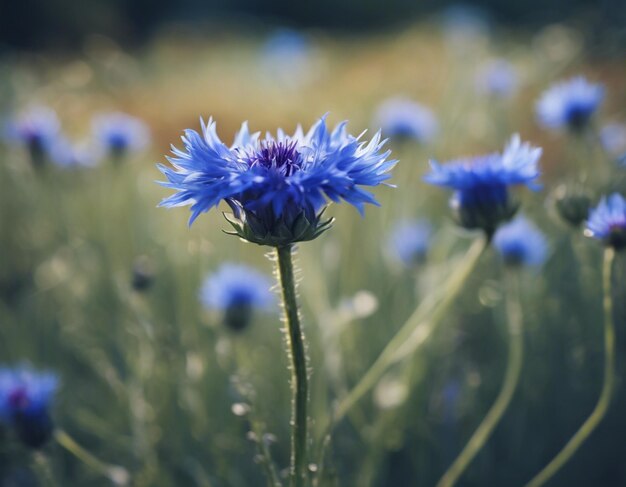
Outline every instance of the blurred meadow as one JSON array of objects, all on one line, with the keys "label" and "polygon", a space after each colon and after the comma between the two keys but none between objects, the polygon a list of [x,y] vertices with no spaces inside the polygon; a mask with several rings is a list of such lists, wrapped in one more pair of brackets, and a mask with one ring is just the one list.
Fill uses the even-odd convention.
[{"label": "blurred meadow", "polygon": [[[6,126],[35,106],[55,110],[67,138],[93,155],[86,164],[78,151],[70,164],[32,163],[28,150],[6,137],[0,143],[0,367],[24,363],[59,374],[59,389],[52,411],[55,424],[89,453],[82,458],[53,441],[34,454],[0,428],[0,486],[265,486],[269,449],[280,474],[289,465],[289,375],[278,305],[256,313],[244,330],[229,329],[218,312],[205,309],[199,297],[205,277],[227,262],[249,264],[272,279],[268,250],[222,233],[230,227],[218,210],[204,214],[189,228],[187,210],[156,208],[171,191],[154,183],[165,179],[156,168],[187,128],[200,130],[199,117],[216,119],[219,136],[228,146],[245,119],[253,131],[306,129],[327,112],[330,126],[347,119],[350,133],[376,132],[381,124],[379,106],[388,99],[411,99],[431,110],[437,125],[428,141],[391,136],[386,146],[398,162],[390,181],[397,188],[379,187],[374,190],[381,207],[368,207],[363,218],[349,205],[331,205],[327,211],[337,222],[315,241],[298,244],[299,297],[310,357],[311,476],[320,468],[324,427],[337,403],[353,387],[413,311],[456,267],[476,234],[459,228],[450,217],[447,192],[422,182],[430,159],[441,161],[500,150],[514,132],[541,149],[542,190],[520,192],[521,211],[546,234],[549,254],[543,268],[521,270],[521,290],[526,350],[520,385],[500,424],[459,482],[459,486],[522,486],[554,456],[592,410],[600,390],[603,371],[601,246],[562,221],[554,207],[559,191],[587,182],[595,205],[603,193],[626,190],[626,172],[594,136],[579,137],[547,131],[535,122],[535,101],[553,82],[579,75],[604,86],[606,97],[591,131],[596,134],[608,123],[626,123],[626,45],[609,35],[602,39],[576,22],[553,23],[534,28],[504,27],[474,16],[442,16],[378,32],[340,33],[326,31],[213,26],[203,33],[167,28],[142,46],[125,49],[109,37],[94,34],[72,53],[6,50],[0,58],[0,116]],[[337,426],[325,451],[319,486],[434,486],[467,441],[501,388],[507,353],[502,262],[492,250],[484,255],[431,339],[416,353],[393,365]],[[617,330],[617,384],[610,411],[596,430],[549,486],[609,487],[626,485],[626,394],[620,384],[626,368],[626,255],[617,256],[614,279],[615,323]],[[150,131],[149,143],[118,157],[92,146],[92,117],[115,110],[142,119]],[[411,266],[398,259],[389,243],[396,225],[408,218],[428,221],[433,231],[425,257]],[[506,60],[514,72],[515,84],[504,97],[481,88],[481,72],[495,60]],[[611,177],[596,185],[593,175],[609,168]],[[590,178],[579,182],[579,168],[589,168]],[[625,128],[620,152],[626,153]]]}]

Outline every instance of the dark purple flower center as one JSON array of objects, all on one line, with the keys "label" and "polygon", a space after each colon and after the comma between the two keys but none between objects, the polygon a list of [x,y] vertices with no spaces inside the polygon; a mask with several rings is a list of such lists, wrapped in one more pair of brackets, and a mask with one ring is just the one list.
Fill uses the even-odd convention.
[{"label": "dark purple flower center", "polygon": [[260,148],[249,158],[250,167],[261,166],[270,169],[275,169],[285,176],[290,176],[301,169],[302,159],[301,154],[297,151],[297,141],[286,142],[268,141],[263,141]]},{"label": "dark purple flower center", "polygon": [[28,396],[26,389],[23,387],[19,387],[9,393],[8,398],[8,402],[11,407],[16,410],[22,410],[26,408],[30,402]]}]

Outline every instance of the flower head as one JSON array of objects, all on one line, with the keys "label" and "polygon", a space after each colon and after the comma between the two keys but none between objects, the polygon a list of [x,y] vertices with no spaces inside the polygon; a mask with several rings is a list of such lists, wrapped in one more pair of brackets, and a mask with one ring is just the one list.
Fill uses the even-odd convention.
[{"label": "flower head", "polygon": [[430,184],[452,188],[454,192],[451,201],[451,206],[459,223],[467,229],[483,229],[489,234],[493,233],[499,224],[512,218],[517,210],[517,204],[513,202],[509,190],[510,186],[525,184],[533,189],[538,188],[534,181],[539,177],[538,161],[541,155],[542,150],[527,143],[522,143],[518,135],[514,135],[502,153],[497,153],[471,158],[456,160],[443,165],[431,161],[431,171],[423,178]]},{"label": "flower head", "polygon": [[69,169],[88,168],[96,166],[101,160],[102,153],[100,149],[87,141],[83,141],[76,143],[71,141],[64,137],[59,137],[50,149],[50,160],[57,166],[64,169]]},{"label": "flower head", "polygon": [[416,221],[410,220],[398,222],[392,231],[389,242],[389,246],[393,253],[404,265],[411,266],[424,262],[427,253],[430,246],[430,241],[433,233],[431,225],[425,221],[419,220]]},{"label": "flower head", "polygon": [[52,109],[41,106],[35,106],[24,112],[8,123],[5,133],[8,140],[25,146],[29,150],[33,164],[41,165],[49,155],[49,151],[61,136],[61,126],[56,114]]},{"label": "flower head", "polygon": [[501,256],[505,264],[512,266],[522,266],[537,267],[542,265],[545,261],[547,256],[548,246],[544,235],[538,228],[523,216],[519,216],[512,221],[500,227],[495,234],[493,240],[494,247]]},{"label": "flower head", "polygon": [[517,74],[514,67],[507,60],[500,59],[490,61],[490,62],[482,66],[477,75],[476,80],[476,85],[479,92],[498,98],[510,98],[514,93],[518,84]]},{"label": "flower head", "polygon": [[44,445],[49,439],[53,430],[53,425],[49,410],[56,391],[58,387],[58,377],[50,372],[37,372],[26,365],[14,368],[0,368],[0,420],[14,428],[21,441],[26,445],[33,448],[38,448]]},{"label": "flower head", "polygon": [[150,138],[149,129],[143,121],[137,118],[121,112],[114,112],[97,115],[92,122],[92,129],[95,136],[101,146],[114,158],[119,158],[124,156],[131,152],[139,151],[146,147]]},{"label": "flower head", "polygon": [[620,123],[610,123],[603,126],[600,131],[600,140],[604,149],[612,156],[621,156],[622,154],[626,154],[626,124]]},{"label": "flower head", "polygon": [[602,198],[598,206],[590,211],[586,226],[585,235],[601,240],[606,246],[610,246],[618,250],[623,250],[626,246],[626,201],[623,196],[617,193],[613,193],[612,195]]},{"label": "flower head", "polygon": [[281,28],[273,32],[264,42],[259,53],[259,66],[264,77],[268,78],[274,86],[278,86],[282,89],[287,88],[298,88],[313,78],[319,71],[319,59],[314,45],[308,36],[296,30]]},{"label": "flower head", "polygon": [[429,109],[411,100],[398,97],[388,99],[381,104],[377,110],[374,118],[375,124],[381,128],[383,134],[387,137],[413,139],[421,143],[426,143],[433,139],[437,132],[437,122],[435,117]]},{"label": "flower head", "polygon": [[255,269],[247,266],[238,264],[225,263],[217,271],[206,278],[200,292],[200,300],[205,308],[224,313],[224,323],[233,330],[241,330],[249,324],[254,310],[270,310],[275,303],[273,294],[270,290],[272,284],[269,278]]},{"label": "flower head", "polygon": [[563,221],[574,227],[579,227],[587,219],[592,202],[592,198],[587,189],[580,185],[563,184],[556,187],[552,193],[553,200],[558,214]]},{"label": "flower head", "polygon": [[594,114],[598,109],[604,97],[604,90],[601,85],[589,83],[584,77],[577,77],[566,81],[557,83],[544,92],[537,104],[536,108],[539,123],[548,129],[558,129],[567,128],[574,131],[579,131],[585,128]]},{"label": "flower head", "polygon": [[384,142],[377,133],[369,143],[347,134],[345,122],[340,124],[331,132],[327,130],[324,117],[305,134],[299,126],[293,135],[287,135],[280,129],[275,137],[268,134],[261,140],[258,133],[251,134],[245,122],[229,148],[217,136],[215,122],[211,120],[205,125],[202,121],[202,136],[193,130],[187,130],[183,138],[184,150],[173,149],[174,156],[169,159],[175,169],[159,165],[168,181],[161,184],[178,192],[161,202],[161,206],[169,207],[191,205],[190,224],[202,213],[218,205],[222,200],[227,202],[233,211],[229,219],[237,235],[248,241],[265,245],[280,246],[315,238],[330,226],[331,221],[321,221],[321,212],[328,200],[336,202],[345,201],[353,205],[363,214],[365,203],[378,204],[372,194],[363,190],[362,186],[376,186],[387,180],[395,161],[386,161],[390,151],[380,152]]}]

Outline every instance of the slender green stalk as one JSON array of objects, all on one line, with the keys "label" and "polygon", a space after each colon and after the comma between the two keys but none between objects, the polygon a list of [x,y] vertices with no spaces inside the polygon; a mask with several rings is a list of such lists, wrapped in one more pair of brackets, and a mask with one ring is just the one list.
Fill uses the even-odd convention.
[{"label": "slender green stalk", "polygon": [[291,425],[292,429],[291,442],[290,481],[291,487],[300,487],[304,485],[307,460],[307,422],[308,380],[307,361],[304,336],[300,324],[292,259],[292,246],[276,247],[277,261],[277,274],[281,290],[285,316],[286,332],[286,338],[290,362],[292,397],[292,412]]},{"label": "slender green stalk", "polygon": [[130,480],[130,476],[127,470],[122,467],[105,463],[97,458],[81,446],[70,436],[64,430],[55,430],[54,437],[57,443],[85,464],[100,474],[107,478],[115,485],[124,486],[129,484]]},{"label": "slender green stalk", "polygon": [[510,403],[518,384],[523,362],[523,320],[520,302],[518,275],[511,272],[506,275],[507,290],[506,305],[508,328],[509,351],[506,371],[504,381],[496,400],[460,454],[438,482],[437,487],[452,487],[457,481],[478,453],[484,446],[496,427]]},{"label": "slender green stalk", "polygon": [[444,317],[448,308],[453,302],[487,246],[487,242],[483,240],[477,240],[468,251],[462,262],[455,270],[438,292],[423,300],[413,313],[386,346],[372,366],[367,371],[360,380],[341,401],[334,412],[333,423],[339,422],[352,407],[369,391],[374,387],[390,366],[412,353],[424,343]]},{"label": "slender green stalk", "polygon": [[346,395],[340,402],[331,418],[322,430],[321,445],[318,455],[318,480],[323,473],[325,452],[330,443],[332,430],[360,399],[375,386],[390,366],[398,362],[408,355],[413,353],[426,342],[428,338],[441,322],[450,306],[454,301],[484,252],[488,248],[490,238],[476,240],[467,252],[460,263],[448,278],[443,285],[423,300],[386,346],[374,363],[366,372],[357,384]]},{"label": "slender green stalk", "polygon": [[525,487],[538,487],[543,485],[551,479],[572,457],[601,421],[609,407],[613,391],[615,360],[615,334],[613,321],[612,278],[612,269],[615,252],[613,248],[607,247],[604,254],[603,275],[603,285],[604,295],[603,299],[604,317],[604,340],[605,350],[604,381],[600,396],[596,405],[591,414],[579,429],[552,461],[529,482]]}]

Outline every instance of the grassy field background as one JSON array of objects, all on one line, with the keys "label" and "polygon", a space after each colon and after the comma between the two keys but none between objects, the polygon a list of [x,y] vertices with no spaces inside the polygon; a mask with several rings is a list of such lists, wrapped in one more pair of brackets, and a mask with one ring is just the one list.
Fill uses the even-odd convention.
[{"label": "grassy field background", "polygon": [[[562,24],[535,32],[481,31],[459,38],[433,24],[419,24],[401,31],[363,37],[338,37],[310,32],[311,48],[304,66],[269,68],[263,59],[263,37],[219,30],[202,37],[168,32],[140,52],[126,53],[108,39],[93,37],[78,56],[8,55],[0,66],[1,102],[7,115],[34,103],[52,106],[73,138],[87,136],[91,115],[104,110],[117,109],[143,118],[151,128],[152,144],[146,152],[118,164],[106,160],[93,169],[64,170],[50,166],[33,171],[25,152],[7,144],[0,147],[0,363],[25,361],[58,371],[63,382],[55,409],[56,423],[99,459],[127,468],[136,486],[265,486],[264,473],[248,431],[272,435],[271,450],[281,469],[288,465],[289,387],[278,314],[260,314],[244,333],[232,333],[202,308],[197,298],[202,279],[225,261],[246,262],[269,274],[273,271],[263,249],[221,233],[228,226],[218,211],[202,216],[188,229],[188,211],[155,208],[169,192],[153,182],[162,178],[155,167],[186,128],[199,129],[198,117],[215,117],[222,140],[229,143],[242,120],[261,131],[309,126],[328,111],[331,124],[347,119],[352,133],[374,128],[372,120],[377,105],[389,96],[406,95],[432,108],[440,123],[439,135],[428,145],[392,140],[388,143],[399,163],[391,180],[398,188],[376,188],[381,208],[368,208],[364,219],[344,204],[327,210],[337,220],[332,230],[315,241],[299,245],[300,295],[312,366],[313,445],[319,446],[320,429],[336,401],[356,382],[420,301],[448,275],[475,235],[457,229],[447,214],[448,194],[421,182],[430,158],[441,160],[500,149],[513,132],[542,147],[543,191],[521,194],[523,211],[547,233],[552,253],[542,270],[523,273],[523,304],[527,353],[520,387],[500,426],[459,483],[464,486],[521,486],[558,451],[593,407],[599,392],[602,370],[601,247],[557,220],[548,196],[556,185],[572,180],[575,166],[582,164],[592,168],[605,162],[597,147],[584,148],[570,137],[543,132],[534,121],[534,100],[552,81],[582,73],[606,86],[607,98],[597,124],[626,119],[624,50],[594,43],[585,33]],[[501,384],[506,352],[501,263],[488,252],[433,339],[419,353],[391,369],[372,394],[368,394],[335,431],[323,485],[360,486],[432,486],[461,449],[495,397]],[[607,418],[551,486],[620,486],[625,484],[626,397],[618,381],[617,395]],[[429,218],[436,230],[426,264],[407,270],[390,259],[385,245],[398,219]],[[518,70],[521,88],[511,100],[497,100],[475,93],[476,69],[495,57],[507,58]],[[53,443],[43,452],[59,486],[111,485],[106,479]],[[0,436],[0,485],[36,485],[32,456]],[[623,377],[626,350],[625,259],[621,255],[616,268],[619,378]],[[144,255],[155,269],[154,287],[139,293],[131,287],[133,264]]]}]

